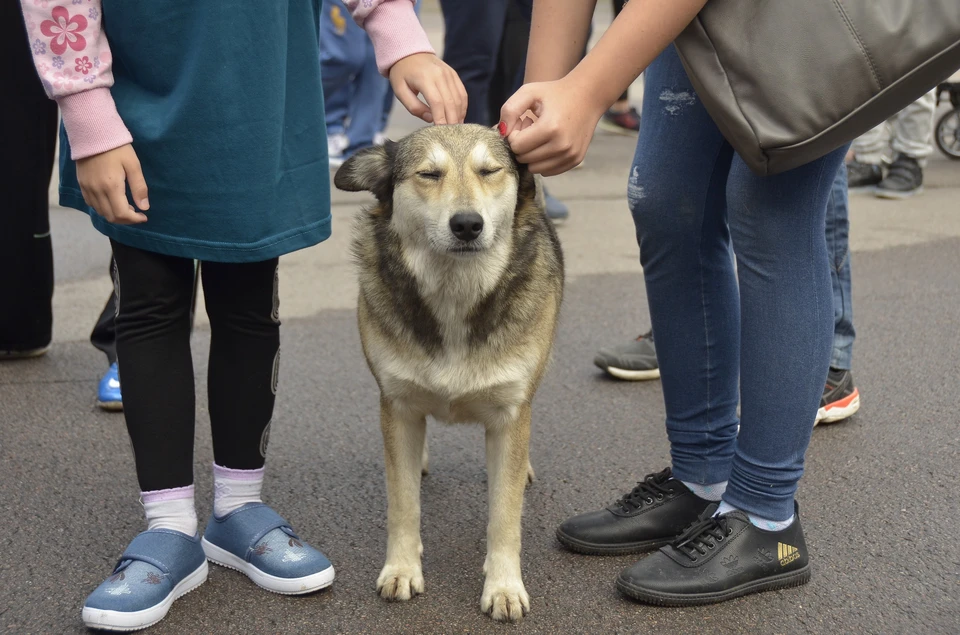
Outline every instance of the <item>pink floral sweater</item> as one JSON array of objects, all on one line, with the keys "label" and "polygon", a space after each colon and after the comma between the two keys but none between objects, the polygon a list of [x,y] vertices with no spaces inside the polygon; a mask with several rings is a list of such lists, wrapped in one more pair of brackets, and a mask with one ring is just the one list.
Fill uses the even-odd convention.
[{"label": "pink floral sweater", "polygon": [[[120,117],[110,92],[113,81],[111,69],[112,58],[107,40],[101,26],[102,13],[101,0],[20,0],[36,68],[48,96],[58,102],[69,138],[73,160],[81,159],[131,143],[132,137]],[[393,64],[404,57],[421,52],[434,52],[415,14],[413,0],[344,0],[356,22],[368,32],[373,42],[379,69],[385,76]]]}]

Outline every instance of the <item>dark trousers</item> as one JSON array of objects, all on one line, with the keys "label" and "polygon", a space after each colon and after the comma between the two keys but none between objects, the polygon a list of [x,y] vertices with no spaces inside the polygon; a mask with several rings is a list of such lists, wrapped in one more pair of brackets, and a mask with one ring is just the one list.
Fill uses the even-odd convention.
[{"label": "dark trousers", "polygon": [[45,94],[35,69],[18,2],[0,2],[0,49],[4,63],[4,86],[0,93],[0,138],[3,144],[0,159],[0,275],[0,351],[19,351],[44,347],[50,343],[52,334],[53,259],[49,225],[48,192],[57,139],[57,106]]},{"label": "dark trousers", "polygon": [[499,108],[491,113],[488,94],[496,65],[509,0],[440,0],[445,26],[443,59],[458,73],[468,95],[468,108],[465,122],[491,126],[499,119]]}]

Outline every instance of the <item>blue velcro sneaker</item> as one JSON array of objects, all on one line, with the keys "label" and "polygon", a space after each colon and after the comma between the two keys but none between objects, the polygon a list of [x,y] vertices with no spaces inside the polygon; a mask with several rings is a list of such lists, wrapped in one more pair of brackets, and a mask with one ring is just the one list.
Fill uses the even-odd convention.
[{"label": "blue velcro sneaker", "polygon": [[264,503],[249,503],[220,518],[212,515],[202,540],[203,550],[210,561],[242,572],[258,585],[272,592],[283,594],[304,594],[316,591],[332,584],[335,574],[332,564],[322,553],[299,539],[287,521]]},{"label": "blue velcro sneaker", "polygon": [[82,609],[82,618],[86,626],[103,630],[130,631],[147,627],[161,620],[167,613],[174,600],[196,588],[207,579],[208,567],[198,534],[192,537],[174,530],[156,529],[140,533],[127,547],[110,577],[89,595]]}]

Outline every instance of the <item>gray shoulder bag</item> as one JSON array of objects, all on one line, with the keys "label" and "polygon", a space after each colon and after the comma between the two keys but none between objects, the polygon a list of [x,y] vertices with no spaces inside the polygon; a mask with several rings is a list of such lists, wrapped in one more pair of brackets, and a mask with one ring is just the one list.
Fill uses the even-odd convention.
[{"label": "gray shoulder bag", "polygon": [[709,0],[699,15],[674,42],[697,94],[723,134],[753,171],[762,175],[776,174],[809,162],[851,140],[898,112],[960,68],[960,0]]}]

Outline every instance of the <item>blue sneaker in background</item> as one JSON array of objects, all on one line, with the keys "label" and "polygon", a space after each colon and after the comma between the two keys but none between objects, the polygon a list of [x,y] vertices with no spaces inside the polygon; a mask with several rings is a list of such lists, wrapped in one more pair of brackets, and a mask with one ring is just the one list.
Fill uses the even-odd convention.
[{"label": "blue sneaker in background", "polygon": [[118,372],[118,363],[111,364],[107,372],[100,381],[98,387],[97,405],[104,410],[111,411],[122,411],[123,407],[121,393],[121,389]]},{"label": "blue sneaker in background", "polygon": [[212,514],[202,540],[202,547],[209,561],[242,572],[260,587],[279,594],[296,595],[314,592],[333,584],[335,573],[332,564],[322,553],[299,539],[287,521],[264,503],[249,503],[219,518]]}]

